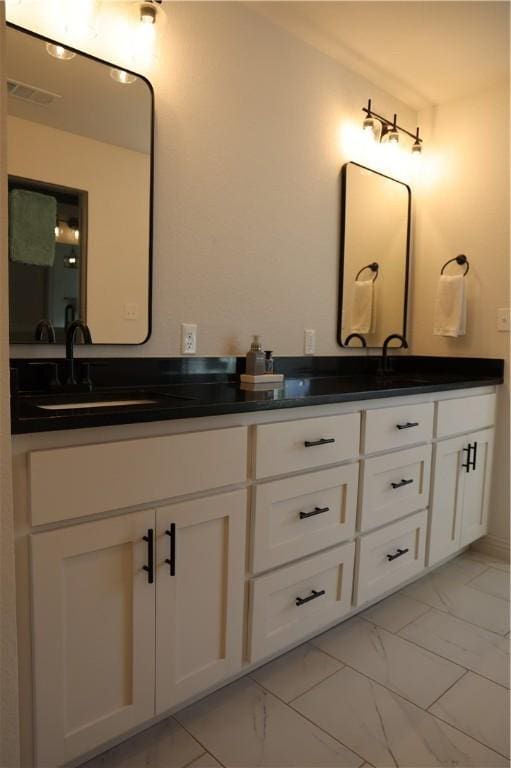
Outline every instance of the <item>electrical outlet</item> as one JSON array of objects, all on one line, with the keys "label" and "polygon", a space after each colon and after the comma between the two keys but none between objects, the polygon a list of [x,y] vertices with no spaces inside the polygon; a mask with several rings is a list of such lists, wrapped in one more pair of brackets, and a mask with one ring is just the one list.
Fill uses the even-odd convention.
[{"label": "electrical outlet", "polygon": [[509,332],[511,328],[511,312],[510,308],[499,308],[497,311],[497,331]]},{"label": "electrical outlet", "polygon": [[124,320],[137,320],[139,313],[139,307],[138,303],[131,302],[133,303],[124,303]]},{"label": "electrical outlet", "polygon": [[189,355],[196,354],[197,350],[197,325],[193,324],[183,323],[181,326],[181,353]]},{"label": "electrical outlet", "polygon": [[316,348],[316,334],[315,330],[311,329],[304,329],[304,355],[314,355]]}]

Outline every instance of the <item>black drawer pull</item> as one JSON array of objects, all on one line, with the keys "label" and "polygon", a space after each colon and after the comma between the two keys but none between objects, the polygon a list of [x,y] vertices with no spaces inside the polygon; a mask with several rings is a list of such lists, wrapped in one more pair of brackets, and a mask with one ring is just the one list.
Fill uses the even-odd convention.
[{"label": "black drawer pull", "polygon": [[298,597],[295,600],[296,606],[300,606],[322,596],[326,594],[326,592],[324,589],[319,591],[315,590],[312,590],[310,595],[304,598]]},{"label": "black drawer pull", "polygon": [[323,445],[333,443],[335,443],[335,438],[322,438],[316,441],[305,441],[304,444],[305,447],[311,447]]},{"label": "black drawer pull", "polygon": [[419,422],[407,422],[404,424],[397,424],[396,427],[399,430],[401,430],[419,426]]},{"label": "black drawer pull", "polygon": [[172,522],[169,527],[164,533],[170,537],[170,556],[165,561],[170,567],[170,575],[175,577],[175,544],[176,524]]},{"label": "black drawer pull", "polygon": [[472,470],[476,470],[477,450],[478,444],[476,440],[473,445]]},{"label": "black drawer pull", "polygon": [[394,490],[395,489],[411,484],[414,482],[413,478],[411,479],[403,479],[402,478],[400,482],[391,482],[391,486]]},{"label": "black drawer pull", "polygon": [[300,519],[304,519],[324,513],[328,512],[330,507],[326,507],[322,508],[316,506],[312,511],[308,512],[304,512],[300,511],[299,513],[299,517]]},{"label": "black drawer pull", "polygon": [[386,556],[388,561],[392,561],[400,557],[405,554],[409,551],[409,547],[404,549],[398,548],[395,554],[387,554]]},{"label": "black drawer pull", "polygon": [[154,582],[154,530],[150,527],[147,532],[147,535],[142,538],[148,543],[148,558],[147,565],[144,565],[143,568],[148,574],[148,583],[151,584]]},{"label": "black drawer pull", "polygon": [[472,465],[471,458],[471,456],[472,444],[468,444],[468,446],[463,448],[462,450],[467,453],[467,456],[466,463],[461,463],[461,467],[465,469],[468,474]]}]

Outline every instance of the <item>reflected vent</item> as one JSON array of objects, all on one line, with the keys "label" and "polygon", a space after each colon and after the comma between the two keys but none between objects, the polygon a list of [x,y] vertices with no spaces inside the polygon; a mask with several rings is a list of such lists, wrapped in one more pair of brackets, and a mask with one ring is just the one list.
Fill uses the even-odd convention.
[{"label": "reflected vent", "polygon": [[11,79],[7,79],[7,84],[8,94],[19,99],[43,106],[49,105],[62,97],[59,95],[34,86]]}]

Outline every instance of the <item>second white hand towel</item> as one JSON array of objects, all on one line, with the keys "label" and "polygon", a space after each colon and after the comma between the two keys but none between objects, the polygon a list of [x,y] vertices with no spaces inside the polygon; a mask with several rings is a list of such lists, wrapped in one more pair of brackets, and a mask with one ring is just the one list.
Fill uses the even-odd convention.
[{"label": "second white hand towel", "polygon": [[458,337],[464,335],[466,331],[466,304],[465,279],[463,275],[441,275],[439,279],[434,317],[434,335],[453,337]]},{"label": "second white hand towel", "polygon": [[351,319],[351,332],[362,333],[369,333],[372,331],[374,295],[374,284],[373,280],[360,281],[356,279],[354,286]]}]

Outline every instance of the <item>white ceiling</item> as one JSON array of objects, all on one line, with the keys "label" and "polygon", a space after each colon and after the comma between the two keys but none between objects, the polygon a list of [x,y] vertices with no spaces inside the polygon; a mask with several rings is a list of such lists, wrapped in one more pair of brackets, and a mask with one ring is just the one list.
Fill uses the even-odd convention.
[{"label": "white ceiling", "polygon": [[250,7],[390,93],[416,110],[466,96],[489,87],[509,77],[509,0],[494,1],[460,0],[451,1],[437,0],[349,0],[326,2],[317,0],[300,2],[250,2]]}]

